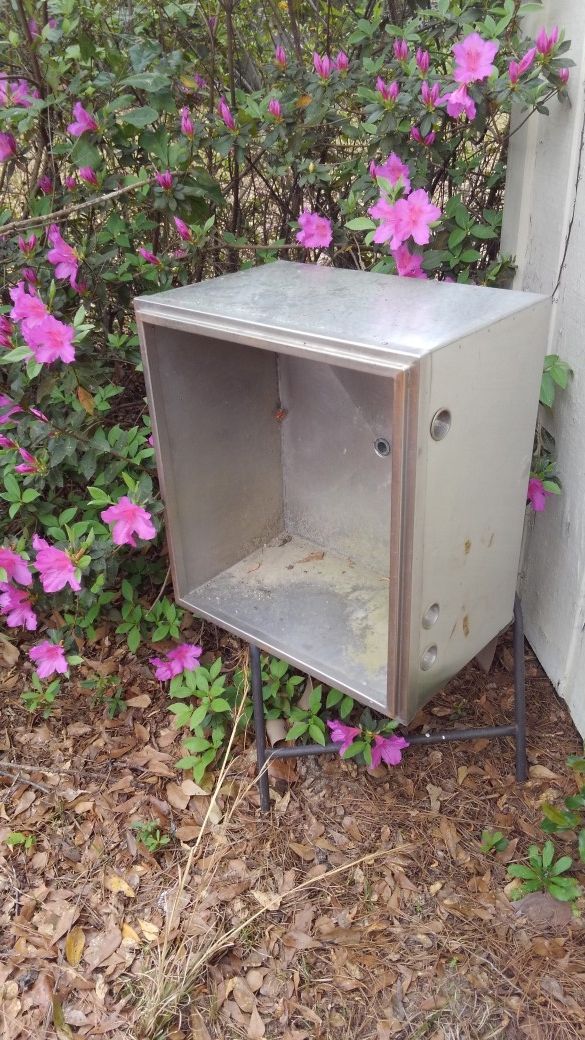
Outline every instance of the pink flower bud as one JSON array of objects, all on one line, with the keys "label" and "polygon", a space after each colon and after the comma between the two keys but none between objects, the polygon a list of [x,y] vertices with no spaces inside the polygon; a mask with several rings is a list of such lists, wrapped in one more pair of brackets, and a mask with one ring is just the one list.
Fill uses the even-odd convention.
[{"label": "pink flower bud", "polygon": [[37,242],[37,238],[35,234],[31,234],[26,240],[23,236],[19,236],[18,241],[18,246],[21,252],[26,256],[30,256],[34,252]]},{"label": "pink flower bud", "polygon": [[81,180],[90,185],[97,185],[98,181],[94,170],[90,167],[81,167],[78,172]]},{"label": "pink flower bud", "polygon": [[328,80],[336,65],[328,55],[320,56],[317,52],[313,52],[313,63],[315,71],[320,78],[324,80]]},{"label": "pink flower bud", "polygon": [[143,247],[139,247],[137,251],[142,258],[147,262],[154,266],[160,266],[161,262],[159,258],[152,252]]},{"label": "pink flower bud", "polygon": [[558,77],[563,85],[567,83],[569,79],[570,72],[569,68],[559,68],[557,72]]},{"label": "pink flower bud", "polygon": [[551,30],[550,35],[546,32],[545,26],[541,28],[535,40],[536,48],[541,55],[546,56],[550,54],[558,40],[559,33],[558,26],[555,25]]},{"label": "pink flower bud", "polygon": [[13,327],[11,321],[7,316],[2,314],[0,317],[0,347],[9,348],[12,346],[12,339]]},{"label": "pink flower bud", "polygon": [[415,126],[411,127],[410,135],[411,139],[420,144],[426,147],[430,147],[434,142],[436,138],[436,134],[434,131],[430,131],[427,135],[423,136],[419,128]]},{"label": "pink flower bud", "polygon": [[430,53],[422,48],[418,48],[416,52],[416,63],[420,73],[424,76],[427,74],[430,66]]},{"label": "pink flower bud", "polygon": [[194,131],[194,126],[188,107],[182,107],[180,113],[181,117],[180,126],[181,132],[186,136],[190,138],[193,137]]},{"label": "pink flower bud", "polygon": [[236,131],[236,124],[232,113],[224,97],[222,96],[218,105],[218,113],[227,128],[231,131]]},{"label": "pink flower bud", "polygon": [[426,81],[423,81],[421,85],[421,99],[426,108],[430,111],[434,111],[440,100],[440,85],[437,81],[431,88]]},{"label": "pink flower bud", "polygon": [[37,285],[38,281],[38,277],[36,272],[33,268],[29,267],[24,267],[21,272],[24,279],[29,285],[33,286]]},{"label": "pink flower bud", "polygon": [[340,51],[337,56],[335,60],[335,64],[339,72],[346,72],[349,67],[349,57],[344,51]]},{"label": "pink flower bud", "polygon": [[271,98],[268,104],[268,111],[273,118],[278,121],[282,121],[282,109],[279,100],[275,98]]},{"label": "pink flower bud", "polygon": [[51,193],[53,187],[51,178],[47,175],[44,175],[39,178],[38,183],[38,187],[41,192],[46,195]]},{"label": "pink flower bud", "polygon": [[406,61],[408,58],[408,46],[407,42],[403,39],[399,40],[398,39],[394,41],[393,48],[393,52],[396,60],[401,61]]},{"label": "pink flower bud", "polygon": [[175,216],[174,218],[174,222],[180,237],[183,241],[191,241],[192,237],[192,233],[189,227],[182,219]]},{"label": "pink flower bud", "polygon": [[280,68],[284,69],[287,65],[287,58],[285,49],[280,45],[278,45],[275,50],[274,58],[275,62]]},{"label": "pink flower bud", "polygon": [[376,84],[376,89],[377,91],[385,102],[394,103],[397,99],[400,91],[399,84],[394,81],[388,84],[383,81],[381,77],[378,77]]},{"label": "pink flower bud", "polygon": [[64,184],[65,188],[69,191],[73,191],[77,186],[77,182],[75,176],[70,175],[64,178]]},{"label": "pink flower bud", "polygon": [[166,191],[171,191],[173,186],[173,174],[169,171],[156,173],[155,177],[157,184]]}]

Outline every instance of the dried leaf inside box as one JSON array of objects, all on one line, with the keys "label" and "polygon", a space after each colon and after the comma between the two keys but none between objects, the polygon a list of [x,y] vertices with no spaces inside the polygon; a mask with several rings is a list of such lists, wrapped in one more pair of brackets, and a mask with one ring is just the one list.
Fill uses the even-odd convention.
[{"label": "dried leaf inside box", "polygon": [[135,300],[160,477],[164,494],[176,600],[182,605],[392,717],[405,721],[511,620],[550,302],[547,297],[498,289],[406,279],[313,265],[279,262]]}]

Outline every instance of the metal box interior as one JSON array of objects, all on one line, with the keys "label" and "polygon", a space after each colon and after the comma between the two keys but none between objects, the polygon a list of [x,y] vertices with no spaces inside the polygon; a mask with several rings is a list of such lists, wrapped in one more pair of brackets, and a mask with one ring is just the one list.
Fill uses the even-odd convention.
[{"label": "metal box interior", "polygon": [[[176,597],[181,604],[387,714],[407,722],[423,702],[511,620],[541,363],[544,352],[548,301],[530,294],[413,282],[401,279],[281,263],[135,301],[164,500]],[[429,436],[433,416],[444,411],[454,422],[445,439]]]}]

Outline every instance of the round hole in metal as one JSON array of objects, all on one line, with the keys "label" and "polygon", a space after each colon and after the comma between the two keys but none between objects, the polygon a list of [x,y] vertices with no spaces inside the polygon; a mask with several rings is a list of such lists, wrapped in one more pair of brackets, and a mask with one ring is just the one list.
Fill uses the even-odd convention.
[{"label": "round hole in metal", "polygon": [[433,667],[437,660],[438,654],[438,649],[436,645],[430,645],[421,656],[420,665],[421,670],[426,671]]},{"label": "round hole in metal", "polygon": [[439,616],[440,608],[438,603],[432,603],[425,612],[422,619],[422,624],[423,628],[428,629],[432,627],[436,622]]},{"label": "round hole in metal", "polygon": [[438,410],[432,418],[430,429],[431,437],[436,441],[440,441],[446,437],[450,430],[452,421],[451,413],[448,409],[444,408]]},{"label": "round hole in metal", "polygon": [[389,442],[386,438],[380,437],[375,439],[374,445],[374,449],[377,455],[381,457],[386,457],[391,454],[391,447]]}]

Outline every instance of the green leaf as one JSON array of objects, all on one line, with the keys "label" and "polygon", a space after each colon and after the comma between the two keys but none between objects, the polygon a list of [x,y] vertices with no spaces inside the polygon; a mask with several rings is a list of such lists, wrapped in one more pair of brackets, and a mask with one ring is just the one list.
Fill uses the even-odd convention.
[{"label": "green leaf", "polygon": [[127,644],[129,649],[131,653],[135,653],[139,646],[141,641],[140,631],[138,627],[132,627],[128,633],[127,638]]},{"label": "green leaf", "polygon": [[548,840],[544,845],[542,851],[542,865],[544,869],[548,869],[551,865],[553,861],[555,852],[554,845],[552,841]]},{"label": "green leaf", "polygon": [[325,744],[325,737],[323,732],[319,726],[314,723],[310,723],[308,733],[314,741],[323,747]]},{"label": "green leaf", "polygon": [[333,707],[339,703],[344,696],[342,692],[336,689],[331,689],[328,694],[326,700],[326,708],[329,709]]},{"label": "green leaf", "polygon": [[578,847],[579,857],[581,862],[585,863],[585,828],[580,830],[578,837]]},{"label": "green leaf", "polygon": [[569,902],[579,898],[582,890],[574,878],[559,878],[548,882],[547,889],[552,896],[557,899],[564,902]]},{"label": "green leaf", "polygon": [[313,715],[317,713],[321,708],[322,694],[322,686],[318,684],[314,689],[310,695],[309,700],[309,709]]},{"label": "green leaf", "polygon": [[349,696],[344,696],[344,697],[340,706],[339,713],[342,720],[345,720],[351,713],[353,709],[354,705],[354,700]]},{"label": "green leaf", "polygon": [[359,754],[365,750],[366,744],[363,740],[356,740],[347,748],[342,757],[345,760],[350,759],[355,757]]},{"label": "green leaf", "polygon": [[215,698],[211,703],[211,709],[216,712],[224,712],[230,710],[230,705],[228,701],[223,698]]},{"label": "green leaf", "polygon": [[548,407],[552,407],[555,396],[555,385],[550,373],[545,371],[542,375],[540,393],[540,400],[542,404]]},{"label": "green leaf", "polygon": [[508,875],[514,878],[520,878],[530,880],[535,878],[535,871],[530,867],[520,864],[512,864],[508,866],[507,871]]},{"label": "green leaf", "polygon": [[345,226],[348,230],[355,231],[366,231],[373,230],[376,226],[375,222],[369,218],[365,217],[358,217],[350,220]]},{"label": "green leaf", "polygon": [[564,873],[571,867],[572,863],[571,857],[565,856],[559,858],[550,870],[550,874],[555,877]]},{"label": "green leaf", "polygon": [[170,85],[170,81],[168,77],[159,73],[153,72],[145,72],[130,77],[122,81],[122,86],[130,86],[150,92],[159,92]]},{"label": "green leaf", "polygon": [[128,124],[137,128],[142,128],[153,123],[158,117],[158,112],[153,108],[149,106],[143,106],[143,107],[132,109],[126,112],[120,113],[120,118],[123,123]]},{"label": "green leaf", "polygon": [[467,249],[462,252],[459,257],[459,261],[465,263],[471,263],[476,261],[480,259],[481,255],[479,251],[475,249]]},{"label": "green leaf", "polygon": [[6,352],[2,352],[2,362],[15,363],[31,357],[32,355],[30,348],[24,345],[20,345]]},{"label": "green leaf", "polygon": [[453,250],[467,238],[468,234],[467,228],[456,227],[451,233],[448,240],[448,249]]},{"label": "green leaf", "polygon": [[308,723],[301,721],[296,721],[288,731],[286,737],[287,741],[293,741],[298,739],[306,733],[308,728]]}]

